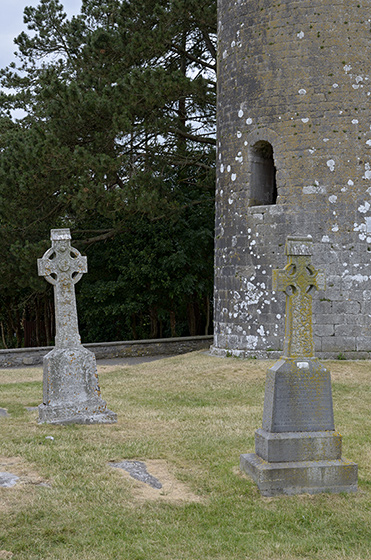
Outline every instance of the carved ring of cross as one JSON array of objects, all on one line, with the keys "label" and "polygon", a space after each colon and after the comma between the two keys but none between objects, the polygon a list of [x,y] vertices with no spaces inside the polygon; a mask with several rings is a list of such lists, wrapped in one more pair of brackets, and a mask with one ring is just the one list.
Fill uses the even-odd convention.
[{"label": "carved ring of cross", "polygon": [[56,252],[55,248],[51,247],[44,253],[43,257],[45,278],[50,284],[55,285],[57,284],[57,279],[53,275],[57,276],[58,272],[62,272],[66,273],[71,269],[71,280],[74,285],[83,277],[83,273],[73,269],[70,263],[75,261],[78,262],[77,259],[81,258],[81,253],[76,249],[72,247],[67,247],[65,258],[60,258],[56,259]]},{"label": "carved ring of cross", "polygon": [[308,294],[313,290],[317,288],[317,283],[316,278],[318,273],[310,263],[293,263],[291,262],[284,267],[282,276],[281,277],[281,282],[284,281],[283,291],[288,296],[294,295],[299,289],[302,294]]}]

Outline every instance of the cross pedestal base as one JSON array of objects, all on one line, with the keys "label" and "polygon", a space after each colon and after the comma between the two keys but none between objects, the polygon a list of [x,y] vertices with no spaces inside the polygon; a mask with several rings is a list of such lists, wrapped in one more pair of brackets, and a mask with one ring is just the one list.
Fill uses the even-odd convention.
[{"label": "cross pedestal base", "polygon": [[39,423],[65,424],[74,423],[86,424],[99,423],[113,423],[117,421],[117,415],[108,409],[105,401],[101,398],[95,356],[81,345],[74,348],[55,348],[44,357],[43,366],[43,404],[39,405]]},{"label": "cross pedestal base", "polygon": [[356,463],[348,462],[343,459],[312,461],[299,461],[268,463],[256,454],[245,454],[240,456],[240,468],[255,481],[262,495],[268,497],[282,495],[290,495],[307,493],[312,494],[327,492],[331,493],[352,492],[357,492],[357,479],[358,469]]}]

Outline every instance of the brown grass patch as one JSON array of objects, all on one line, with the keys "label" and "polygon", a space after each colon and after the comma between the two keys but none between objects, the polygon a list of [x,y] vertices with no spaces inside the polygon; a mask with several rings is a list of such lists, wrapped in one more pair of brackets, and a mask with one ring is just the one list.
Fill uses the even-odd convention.
[{"label": "brown grass patch", "polygon": [[202,501],[200,497],[191,491],[187,485],[176,478],[172,472],[168,462],[164,460],[148,460],[138,459],[146,464],[147,472],[158,479],[162,485],[161,489],[153,488],[149,485],[133,478],[128,472],[123,469],[114,469],[128,482],[133,498],[139,501],[159,501],[171,503],[198,502]]},{"label": "brown grass patch", "polygon": [[[0,487],[0,511],[5,511],[16,506],[21,507],[33,497],[33,487],[43,485],[50,486],[49,482],[40,476],[38,472],[29,464],[20,457],[0,457],[0,472],[8,472],[19,477],[15,486],[9,487]],[[22,493],[22,497],[20,500],[20,493]],[[31,489],[31,493],[27,491]],[[2,557],[0,554],[0,560]]]}]

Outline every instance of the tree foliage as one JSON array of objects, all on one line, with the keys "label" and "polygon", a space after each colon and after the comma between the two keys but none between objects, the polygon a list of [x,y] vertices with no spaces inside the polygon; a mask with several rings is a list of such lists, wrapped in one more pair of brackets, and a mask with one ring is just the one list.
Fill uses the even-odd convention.
[{"label": "tree foliage", "polygon": [[49,286],[36,276],[36,260],[48,246],[49,229],[59,227],[71,227],[74,245],[88,255],[90,272],[79,284],[80,323],[84,341],[181,334],[202,334],[209,325],[209,303],[212,291],[215,99],[215,41],[216,5],[209,0],[83,0],[80,14],[68,19],[59,0],[41,0],[38,6],[25,8],[24,19],[28,30],[17,37],[18,61],[1,71],[0,120],[0,224],[2,239],[0,246],[0,316],[4,343],[10,343],[15,332],[20,345],[25,321],[35,321],[34,343],[49,343],[53,335]]}]

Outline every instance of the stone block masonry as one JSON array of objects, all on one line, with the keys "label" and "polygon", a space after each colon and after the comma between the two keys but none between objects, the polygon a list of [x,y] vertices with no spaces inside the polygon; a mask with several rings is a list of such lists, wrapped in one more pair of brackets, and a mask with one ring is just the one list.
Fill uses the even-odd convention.
[{"label": "stone block masonry", "polygon": [[371,289],[371,91],[370,68],[371,44],[369,4],[360,2],[301,1],[284,0],[278,3],[268,0],[218,0],[218,111],[214,338],[213,351],[218,355],[228,354],[265,356],[283,349],[282,294],[272,292],[271,270],[285,265],[284,248],[286,235],[311,235],[313,239],[313,262],[327,274],[327,290],[321,295],[313,311],[313,324],[317,356],[332,359],[341,353],[349,357],[370,357],[371,323],[370,317]]},{"label": "stone block masonry", "polygon": [[[178,337],[163,339],[155,339],[111,342],[93,343],[84,344],[84,347],[94,353],[97,359],[126,358],[145,356],[171,356],[201,350],[207,350],[212,342],[213,337],[209,335],[204,336],[188,337]],[[34,348],[25,348],[0,350],[0,368],[30,366],[34,366],[43,363],[44,356],[54,348],[52,347],[38,347]]]}]

